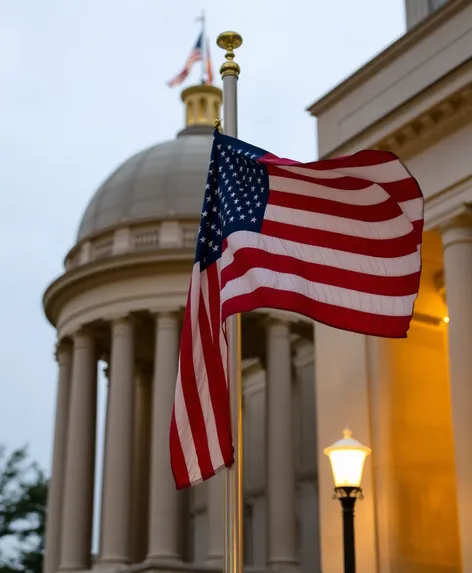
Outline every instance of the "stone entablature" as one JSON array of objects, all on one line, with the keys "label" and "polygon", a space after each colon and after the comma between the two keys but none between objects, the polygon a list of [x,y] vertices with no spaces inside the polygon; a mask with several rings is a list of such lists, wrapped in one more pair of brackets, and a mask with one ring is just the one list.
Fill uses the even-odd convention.
[{"label": "stone entablature", "polygon": [[143,221],[106,230],[76,244],[67,255],[65,261],[65,268],[66,272],[89,263],[119,255],[157,250],[180,249],[194,249],[198,232],[198,221],[194,219],[184,220]]},{"label": "stone entablature", "polygon": [[412,156],[435,143],[458,129],[466,123],[472,120],[472,82],[438,103],[400,127],[379,141],[375,146],[378,149],[392,152],[406,160]]},{"label": "stone entablature", "polygon": [[[451,84],[447,91],[451,94],[464,86],[461,79],[456,76],[469,73],[472,54],[472,5],[469,0],[458,0],[446,3],[443,8],[406,34],[333,90],[309,107],[308,111],[317,118],[320,157],[343,154],[347,148],[371,147],[373,143],[363,132],[371,134],[373,125],[378,138],[379,131],[384,131],[382,138],[408,121],[397,114],[398,110],[410,107],[426,94],[434,96],[440,91],[440,84]],[[414,109],[414,117],[438,102],[423,102],[423,109]],[[439,96],[444,100],[448,93]]]}]

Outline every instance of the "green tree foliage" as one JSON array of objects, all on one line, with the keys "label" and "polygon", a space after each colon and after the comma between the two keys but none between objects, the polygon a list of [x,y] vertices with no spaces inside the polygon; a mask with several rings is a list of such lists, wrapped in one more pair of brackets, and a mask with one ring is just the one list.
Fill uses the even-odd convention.
[{"label": "green tree foliage", "polygon": [[44,548],[44,535],[46,512],[47,490],[48,484],[43,473],[35,463],[29,461],[26,448],[18,449],[8,455],[5,447],[0,446],[0,573],[41,573]]}]

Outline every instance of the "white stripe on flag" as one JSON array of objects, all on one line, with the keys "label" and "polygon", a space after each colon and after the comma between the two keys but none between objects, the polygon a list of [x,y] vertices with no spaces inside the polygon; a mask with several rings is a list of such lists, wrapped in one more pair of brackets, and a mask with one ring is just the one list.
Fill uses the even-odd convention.
[{"label": "white stripe on flag", "polygon": [[342,177],[356,177],[379,183],[386,183],[398,181],[410,178],[411,176],[403,165],[397,159],[392,161],[370,166],[335,168],[333,162],[333,168],[329,170],[320,170],[303,167],[291,166],[277,166],[281,169],[298,174],[314,178],[327,179],[334,179]]},{"label": "white stripe on flag", "polygon": [[180,360],[179,363],[174,404],[176,426],[187,469],[189,473],[190,483],[200,481],[202,477],[199,467],[197,454],[189,421],[188,411],[187,410],[183,393],[183,387],[181,381],[181,377]]},{"label": "white stripe on flag", "polygon": [[410,221],[418,221],[423,219],[423,198],[418,198],[407,201],[401,202],[400,201],[399,205],[406,216]]},{"label": "white stripe on flag", "polygon": [[362,312],[385,316],[405,317],[410,315],[417,294],[400,297],[396,297],[365,293],[345,288],[313,282],[292,274],[277,272],[262,268],[252,268],[242,276],[228,282],[222,290],[221,297],[222,303],[236,296],[248,294],[261,287],[269,288],[274,290],[300,294],[308,298],[319,302]]},{"label": "white stripe on flag", "polygon": [[264,219],[270,221],[345,235],[369,239],[377,239],[381,240],[392,239],[404,236],[408,234],[412,231],[413,227],[410,221],[403,214],[385,221],[373,222],[362,221],[335,216],[322,213],[316,213],[269,204],[266,207]]},{"label": "white stripe on flag", "polygon": [[378,185],[366,185],[366,188],[358,190],[346,190],[330,188],[320,184],[278,176],[270,175],[269,180],[271,190],[312,197],[338,202],[351,205],[360,205],[364,206],[380,204],[389,198],[388,193]]},{"label": "white stripe on flag", "polygon": [[290,256],[302,261],[381,277],[388,277],[407,276],[418,272],[421,268],[420,256],[418,252],[395,258],[385,258],[369,256],[317,246],[313,246],[284,239],[269,236],[250,231],[238,231],[231,234],[228,238],[228,247],[223,253],[221,270],[232,264],[234,258],[233,253],[242,248],[256,248],[271,254]]},{"label": "white stripe on flag", "polygon": [[[197,388],[207,433],[209,450],[213,468],[221,467],[224,463],[221,454],[214,413],[209,390],[208,376],[204,358],[204,352],[201,337],[201,332],[198,315],[199,309],[200,286],[200,264],[197,262],[194,266],[193,271],[191,293],[191,308],[192,340],[193,346],[192,351]],[[207,275],[207,271],[203,271],[201,274]],[[208,320],[210,324],[210,318],[208,315]],[[206,276],[204,280],[208,281]]]}]

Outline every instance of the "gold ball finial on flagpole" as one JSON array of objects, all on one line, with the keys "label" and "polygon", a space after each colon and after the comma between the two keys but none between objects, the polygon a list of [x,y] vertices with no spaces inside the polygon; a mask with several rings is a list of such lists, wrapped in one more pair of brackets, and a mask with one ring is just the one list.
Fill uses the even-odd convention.
[{"label": "gold ball finial on flagpole", "polygon": [[240,47],[243,41],[241,35],[235,32],[227,31],[219,35],[217,39],[217,45],[221,48],[227,50],[225,55],[226,61],[221,65],[220,72],[222,78],[229,75],[239,77],[240,71],[239,65],[233,61],[235,56],[234,50]]}]

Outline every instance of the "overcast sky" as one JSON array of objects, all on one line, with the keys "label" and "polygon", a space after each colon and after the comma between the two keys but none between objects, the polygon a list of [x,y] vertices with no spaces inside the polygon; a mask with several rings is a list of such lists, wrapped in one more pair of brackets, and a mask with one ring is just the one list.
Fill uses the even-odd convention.
[{"label": "overcast sky", "polygon": [[[179,88],[169,89],[165,82],[181,69],[199,31],[195,17],[205,8],[216,79],[223,53],[214,45],[217,34],[229,28],[238,31],[245,39],[236,56],[242,70],[239,83],[239,136],[276,154],[300,160],[316,158],[315,123],[304,109],[405,32],[403,0],[295,0],[280,2],[265,0],[171,0],[0,0],[0,389],[0,442],[12,448],[28,443],[32,456],[49,472],[56,388],[55,332],[43,316],[41,300],[44,289],[61,272],[64,256],[72,246],[82,213],[98,185],[123,160],[143,148],[174,137],[184,122]],[[195,69],[185,86],[199,80],[199,69]]]}]

